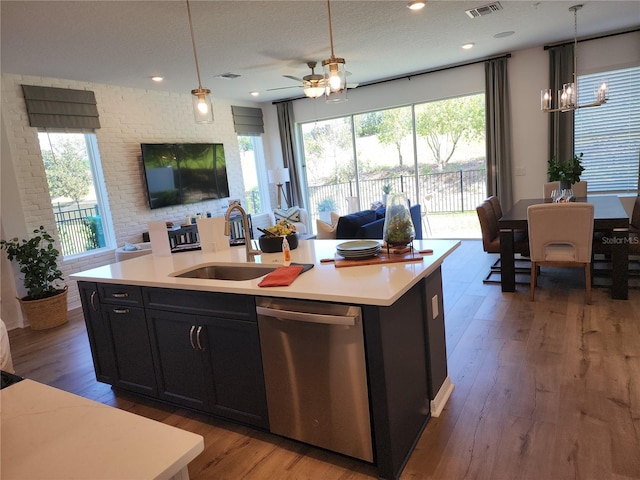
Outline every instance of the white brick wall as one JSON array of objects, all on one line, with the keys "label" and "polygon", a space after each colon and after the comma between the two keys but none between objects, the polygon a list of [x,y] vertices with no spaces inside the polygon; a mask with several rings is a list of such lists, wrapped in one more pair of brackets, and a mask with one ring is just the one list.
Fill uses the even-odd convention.
[{"label": "white brick wall", "polygon": [[[95,92],[101,127],[96,132],[117,246],[121,246],[126,242],[139,242],[148,222],[155,220],[181,222],[187,214],[207,210],[220,214],[227,200],[203,202],[198,204],[150,210],[148,206],[140,157],[140,143],[215,142],[224,144],[231,197],[243,197],[243,183],[238,144],[233,125],[230,102],[214,99],[214,123],[210,125],[197,125],[193,118],[190,93],[180,94],[30,76],[2,74],[2,115],[22,203],[24,212],[10,212],[7,205],[2,205],[4,215],[22,215],[28,232],[43,224],[51,232],[55,231],[55,223],[37,136],[37,129],[29,126],[21,86],[23,84],[90,90]],[[73,273],[114,262],[113,248],[77,258],[65,260],[60,265],[65,277]],[[76,282],[66,279],[69,286],[69,307],[80,305]],[[9,237],[13,232],[5,232]]]}]

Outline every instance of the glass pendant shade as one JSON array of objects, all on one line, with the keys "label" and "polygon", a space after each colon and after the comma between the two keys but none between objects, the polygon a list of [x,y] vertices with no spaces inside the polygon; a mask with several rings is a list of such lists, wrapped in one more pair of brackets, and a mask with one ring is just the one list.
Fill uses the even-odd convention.
[{"label": "glass pendant shade", "polygon": [[332,57],[332,58],[322,61],[325,79],[325,87],[326,103],[333,103],[342,102],[347,100],[347,92],[345,63],[344,59]]},{"label": "glass pendant shade", "polygon": [[192,97],[194,115],[196,123],[213,123],[213,108],[210,90],[200,87],[191,91]]}]

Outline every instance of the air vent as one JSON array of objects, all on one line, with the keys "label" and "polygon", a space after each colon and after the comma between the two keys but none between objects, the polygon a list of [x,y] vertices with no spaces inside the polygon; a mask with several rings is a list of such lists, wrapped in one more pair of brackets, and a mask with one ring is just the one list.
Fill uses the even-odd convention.
[{"label": "air vent", "polygon": [[225,74],[220,74],[215,76],[215,78],[217,78],[229,80],[235,79],[240,77],[242,75],[231,73],[223,73]]},{"label": "air vent", "polygon": [[503,9],[503,8],[499,2],[493,2],[495,3],[488,4],[474,9],[466,10],[467,15],[471,18],[474,18],[488,15],[499,11]]}]

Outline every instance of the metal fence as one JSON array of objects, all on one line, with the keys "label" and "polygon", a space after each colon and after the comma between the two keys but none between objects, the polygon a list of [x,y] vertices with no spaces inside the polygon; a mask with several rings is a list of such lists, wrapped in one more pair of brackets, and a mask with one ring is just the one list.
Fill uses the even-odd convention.
[{"label": "metal fence", "polygon": [[79,208],[71,210],[61,210],[59,206],[57,211],[54,212],[55,219],[60,239],[62,252],[63,256],[73,255],[105,246],[104,236],[102,232],[102,224],[97,205],[89,208]]},{"label": "metal fence", "polygon": [[383,185],[391,185],[391,192],[405,192],[412,204],[418,203],[431,213],[448,213],[474,210],[479,203],[486,198],[486,170],[459,170],[454,172],[435,173],[418,176],[418,181],[420,192],[420,199],[416,192],[415,176],[401,176],[382,179],[355,181],[328,185],[309,187],[309,213],[313,219],[318,218],[318,204],[324,200],[331,199],[336,203],[336,212],[342,215],[348,213],[346,197],[359,197],[359,210],[369,209],[372,203],[381,201],[383,193],[382,189]]}]

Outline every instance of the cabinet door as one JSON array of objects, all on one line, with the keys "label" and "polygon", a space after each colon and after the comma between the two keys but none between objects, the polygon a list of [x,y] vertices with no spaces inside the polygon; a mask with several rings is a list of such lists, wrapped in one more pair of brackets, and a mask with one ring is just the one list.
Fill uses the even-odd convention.
[{"label": "cabinet door", "polygon": [[99,297],[98,293],[97,284],[92,282],[78,282],[79,290],[87,331],[90,346],[97,380],[106,383],[114,385],[116,374],[115,360],[113,348],[113,344],[107,324],[103,319]]},{"label": "cabinet door", "polygon": [[194,315],[152,310],[148,310],[147,315],[150,323],[152,336],[152,345],[156,359],[156,368],[160,398],[195,409],[206,411],[210,411],[212,392],[211,366],[207,364],[207,356],[203,353],[206,348],[204,331],[206,327],[198,323],[198,318]]},{"label": "cabinet door", "polygon": [[157,396],[157,388],[148,328],[144,310],[136,307],[113,305],[102,305],[103,317],[108,323],[113,343],[116,367],[116,381],[115,386],[128,390],[153,396]]},{"label": "cabinet door", "polygon": [[207,351],[213,365],[215,396],[213,413],[228,418],[268,429],[268,420],[266,398],[257,322],[208,317],[200,317],[206,322],[209,347]]}]

